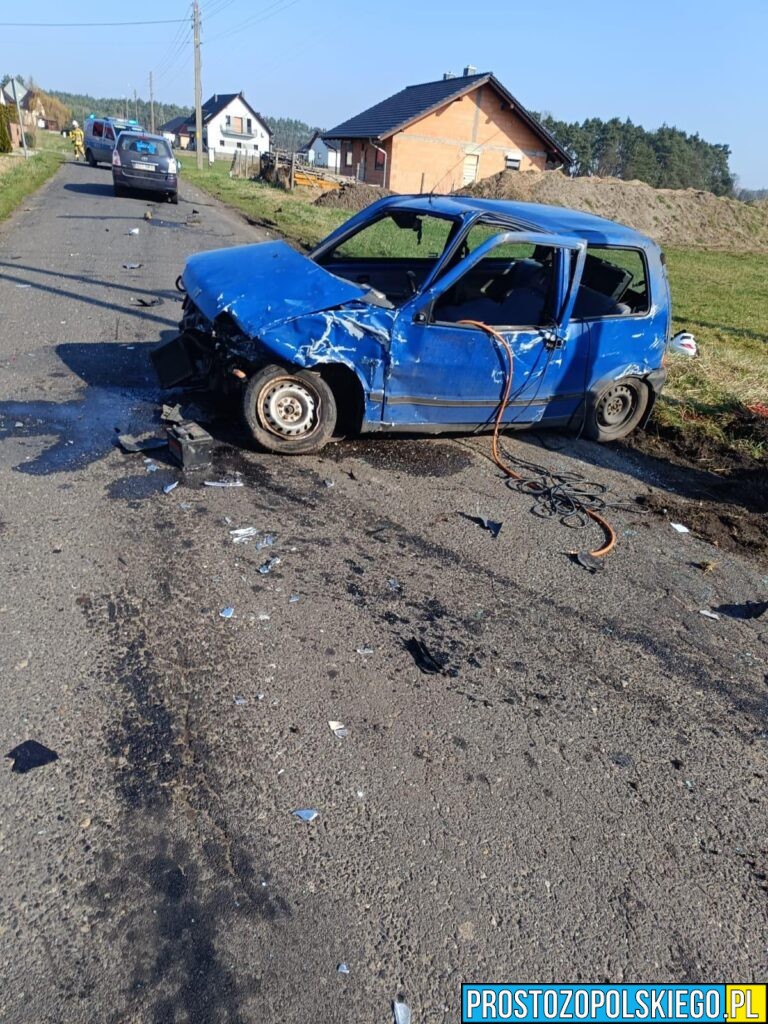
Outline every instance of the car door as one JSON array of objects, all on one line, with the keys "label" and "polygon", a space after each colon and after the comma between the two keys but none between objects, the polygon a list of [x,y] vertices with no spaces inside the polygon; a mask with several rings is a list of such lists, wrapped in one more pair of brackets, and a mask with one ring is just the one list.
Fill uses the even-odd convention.
[{"label": "car door", "polygon": [[[502,399],[509,367],[506,349],[486,331],[462,320],[483,321],[504,337],[513,353],[512,384],[504,422],[530,423],[544,419],[565,421],[577,410],[582,400],[589,357],[589,326],[570,319],[584,263],[586,243],[577,238],[503,230],[462,259],[427,290],[402,307],[395,322],[385,383],[384,421],[393,425],[442,428],[475,426],[492,423]],[[516,268],[504,265],[509,261],[493,259],[494,250],[527,243],[551,254],[550,292],[545,301],[551,308],[546,322],[492,323],[513,307],[521,312],[521,321],[530,320],[532,294],[524,294],[524,289],[509,288],[511,293],[520,292],[510,305],[489,300],[446,308],[445,297],[459,293],[462,285],[490,265],[498,276]]]}]

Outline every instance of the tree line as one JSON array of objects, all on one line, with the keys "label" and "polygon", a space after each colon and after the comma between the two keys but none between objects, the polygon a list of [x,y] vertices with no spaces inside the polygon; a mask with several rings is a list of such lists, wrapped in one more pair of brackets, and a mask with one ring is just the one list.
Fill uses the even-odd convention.
[{"label": "tree line", "polygon": [[546,114],[536,115],[574,160],[571,172],[574,176],[614,177],[626,180],[641,180],[656,188],[691,188],[710,191],[717,195],[734,195],[735,181],[729,167],[730,150],[727,145],[707,142],[697,134],[690,135],[676,128],[665,125],[651,132],[629,120],[589,118],[580,123],[560,121]]}]

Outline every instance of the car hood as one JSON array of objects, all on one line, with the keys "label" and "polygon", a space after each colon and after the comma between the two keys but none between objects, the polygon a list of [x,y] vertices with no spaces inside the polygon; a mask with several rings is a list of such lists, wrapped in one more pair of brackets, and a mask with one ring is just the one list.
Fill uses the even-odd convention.
[{"label": "car hood", "polygon": [[285,321],[311,313],[321,312],[364,297],[367,290],[335,276],[282,241],[273,241],[212,251],[193,255],[187,262],[182,276],[186,292],[205,317],[212,321],[223,312],[228,312],[247,335],[254,336]]}]

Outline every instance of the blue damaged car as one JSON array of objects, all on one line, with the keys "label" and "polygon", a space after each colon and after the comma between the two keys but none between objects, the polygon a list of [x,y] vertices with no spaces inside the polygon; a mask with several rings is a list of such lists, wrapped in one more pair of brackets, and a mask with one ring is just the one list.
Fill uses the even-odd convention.
[{"label": "blue damaged car", "polygon": [[600,442],[619,439],[646,421],[665,379],[664,358],[670,339],[670,296],[663,254],[654,242],[627,227],[587,214],[557,207],[471,198],[421,195],[383,198],[346,222],[306,256],[279,240],[192,255],[178,283],[185,295],[179,335],[155,350],[152,357],[162,387],[197,386],[225,391],[237,405],[254,440],[267,451],[296,454],[318,451],[336,431],[434,433],[492,429],[505,393],[503,428],[539,425],[574,429]]}]

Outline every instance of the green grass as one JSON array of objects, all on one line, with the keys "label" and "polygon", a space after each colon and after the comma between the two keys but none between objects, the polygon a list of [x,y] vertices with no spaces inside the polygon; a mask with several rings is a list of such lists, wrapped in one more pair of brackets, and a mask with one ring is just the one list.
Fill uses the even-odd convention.
[{"label": "green grass", "polygon": [[768,401],[768,266],[765,256],[755,254],[676,250],[666,252],[673,303],[673,331],[688,329],[697,337],[700,355],[695,361],[673,356],[669,361],[669,380],[656,414],[661,422],[688,432],[700,432],[759,458],[767,454],[759,443],[752,443],[747,439],[734,440],[728,436],[728,425],[741,406]]},{"label": "green grass", "polygon": [[[63,153],[59,151],[42,149],[26,160],[21,155],[3,163],[3,167],[0,173],[0,220],[7,218],[20,203],[43,184],[56,172],[63,160]],[[39,135],[45,134],[39,131]]]},{"label": "green grass", "polygon": [[[766,255],[674,249],[666,251],[673,303],[673,331],[691,329],[699,343],[700,357],[692,361],[681,356],[668,359],[669,381],[654,414],[658,422],[685,433],[689,438],[701,433],[757,458],[767,455],[759,441],[729,436],[728,426],[743,406],[768,401],[768,264]],[[308,198],[255,182],[229,179],[229,163],[222,161],[200,173],[194,169],[194,155],[183,156],[183,177],[260,223],[264,223],[293,242],[307,248],[314,245],[350,216],[347,212],[314,206]]]}]

